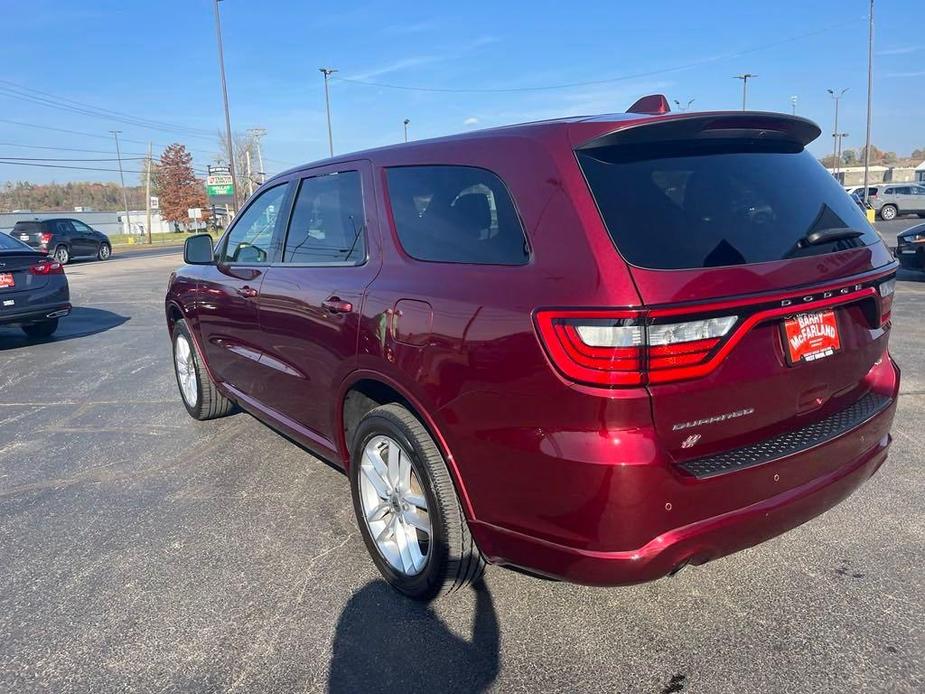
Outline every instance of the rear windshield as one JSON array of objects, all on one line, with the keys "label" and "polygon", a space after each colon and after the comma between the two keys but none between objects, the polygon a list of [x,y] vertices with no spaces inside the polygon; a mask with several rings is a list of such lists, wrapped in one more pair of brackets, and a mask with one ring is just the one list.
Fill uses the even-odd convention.
[{"label": "rear windshield", "polygon": [[41,222],[16,222],[13,228],[14,231],[28,233],[33,233],[39,231],[41,227]]},{"label": "rear windshield", "polygon": [[[812,156],[798,145],[757,143],[747,140],[728,142],[666,143],[614,146],[578,151],[578,159],[608,230],[623,257],[633,265],[656,269],[677,269],[726,266],[765,262],[825,253],[876,243],[880,240],[855,202]],[[857,230],[860,236],[809,244],[804,240],[810,233],[835,229]]]},{"label": "rear windshield", "polygon": [[14,239],[2,232],[0,232],[0,250],[32,250],[31,248],[17,240]]}]

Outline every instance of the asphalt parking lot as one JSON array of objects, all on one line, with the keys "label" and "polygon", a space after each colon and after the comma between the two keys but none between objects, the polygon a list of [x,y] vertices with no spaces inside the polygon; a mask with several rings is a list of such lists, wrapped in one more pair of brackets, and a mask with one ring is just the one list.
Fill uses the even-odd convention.
[{"label": "asphalt parking lot", "polygon": [[169,272],[179,261],[179,250],[68,266],[75,309],[53,341],[29,346],[18,330],[0,327],[0,691],[476,691],[737,692],[925,692],[923,617],[925,545],[923,451],[925,447],[925,275],[903,272],[897,290],[892,348],[904,377],[890,460],[868,484],[828,514],[758,547],[651,584],[620,589],[598,589],[541,581],[498,568],[489,569],[483,591],[465,593],[458,601],[421,606],[396,595],[380,581],[356,530],[346,478],[244,413],[202,424],[187,417],[177,393],[161,306]]}]

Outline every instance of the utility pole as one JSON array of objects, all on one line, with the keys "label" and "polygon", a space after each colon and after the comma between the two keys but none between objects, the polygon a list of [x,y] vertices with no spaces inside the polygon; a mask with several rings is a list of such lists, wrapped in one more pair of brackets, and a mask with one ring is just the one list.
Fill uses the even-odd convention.
[{"label": "utility pole", "polygon": [[733,77],[736,79],[742,80],[743,85],[742,102],[742,111],[746,110],[747,100],[747,88],[748,80],[758,77],[758,75],[750,73],[744,73]]},{"label": "utility pole", "polygon": [[246,166],[246,172],[248,184],[248,196],[253,195],[253,178],[251,166],[251,159],[250,146],[245,150]]},{"label": "utility pole", "polygon": [[837,133],[835,137],[837,142],[837,155],[835,167],[835,175],[837,181],[838,179],[838,175],[840,171],[842,162],[842,151],[843,139],[850,135],[847,133]]},{"label": "utility pole", "polygon": [[408,141],[408,126],[410,123],[410,119],[405,118],[403,122],[404,132],[404,142],[407,143]]},{"label": "utility pole", "polygon": [[874,0],[870,0],[869,17],[868,46],[868,73],[867,96],[866,133],[866,139],[864,163],[864,175],[863,179],[864,193],[864,199],[865,203],[869,203],[869,172],[871,141],[871,132],[873,67],[872,63],[873,57],[874,21]]},{"label": "utility pole", "polygon": [[837,180],[838,164],[838,141],[839,139],[838,132],[839,105],[841,97],[848,91],[848,87],[839,91],[838,90],[828,89],[827,91],[835,101],[835,109],[833,133],[833,174]]},{"label": "utility pole", "polygon": [[258,173],[260,178],[259,182],[262,186],[266,179],[266,174],[262,157],[261,139],[266,133],[266,129],[258,127],[256,128],[251,128],[247,131],[251,138],[256,148],[257,152],[258,163],[259,169]]},{"label": "utility pole", "polygon": [[152,154],[153,145],[149,141],[146,171],[146,225],[148,245],[152,245],[152,229],[151,200],[151,168],[153,163]]},{"label": "utility pole", "polygon": [[330,104],[328,82],[330,76],[338,71],[333,68],[327,68],[323,67],[318,69],[322,72],[324,79],[324,90],[327,118],[327,122],[329,145],[330,158],[334,156],[332,129]]},{"label": "utility pole", "polygon": [[790,98],[792,110],[792,114],[796,116],[798,97],[794,95]]},{"label": "utility pole", "polygon": [[223,96],[224,112],[226,131],[226,153],[228,158],[232,180],[235,211],[238,207],[238,187],[236,177],[236,171],[233,148],[233,140],[224,63],[220,16],[218,0],[214,0],[214,11],[221,83]]},{"label": "utility pole", "polygon": [[696,100],[692,98],[688,100],[686,106],[682,106],[680,101],[675,98],[674,102],[676,104],[678,112],[685,112],[689,110],[691,105]]},{"label": "utility pole", "polygon": [[119,168],[121,188],[122,189],[123,205],[125,212],[125,221],[127,233],[131,236],[131,230],[127,197],[124,180],[123,170],[118,135],[123,131],[117,130],[111,130],[110,132],[114,135],[117,157]]}]

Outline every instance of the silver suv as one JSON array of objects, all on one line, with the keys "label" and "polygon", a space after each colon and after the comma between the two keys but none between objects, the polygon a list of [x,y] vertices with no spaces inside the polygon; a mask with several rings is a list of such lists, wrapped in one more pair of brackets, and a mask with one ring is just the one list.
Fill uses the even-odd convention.
[{"label": "silver suv", "polygon": [[[913,183],[898,183],[896,184],[885,184],[869,188],[869,201],[881,219],[888,221],[893,219],[902,214],[917,214],[921,217],[925,217],[925,185]],[[858,195],[863,195],[863,186],[857,190]]]}]

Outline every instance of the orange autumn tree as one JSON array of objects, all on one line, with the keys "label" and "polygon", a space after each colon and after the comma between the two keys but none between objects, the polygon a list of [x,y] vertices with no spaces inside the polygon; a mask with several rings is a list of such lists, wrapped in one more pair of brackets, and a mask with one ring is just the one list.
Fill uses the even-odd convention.
[{"label": "orange autumn tree", "polygon": [[197,178],[192,167],[192,156],[183,144],[175,143],[168,146],[161,155],[158,170],[158,191],[160,203],[160,215],[166,221],[176,223],[189,223],[188,211],[191,208],[203,208],[203,220],[208,219],[208,205],[203,181]]}]

